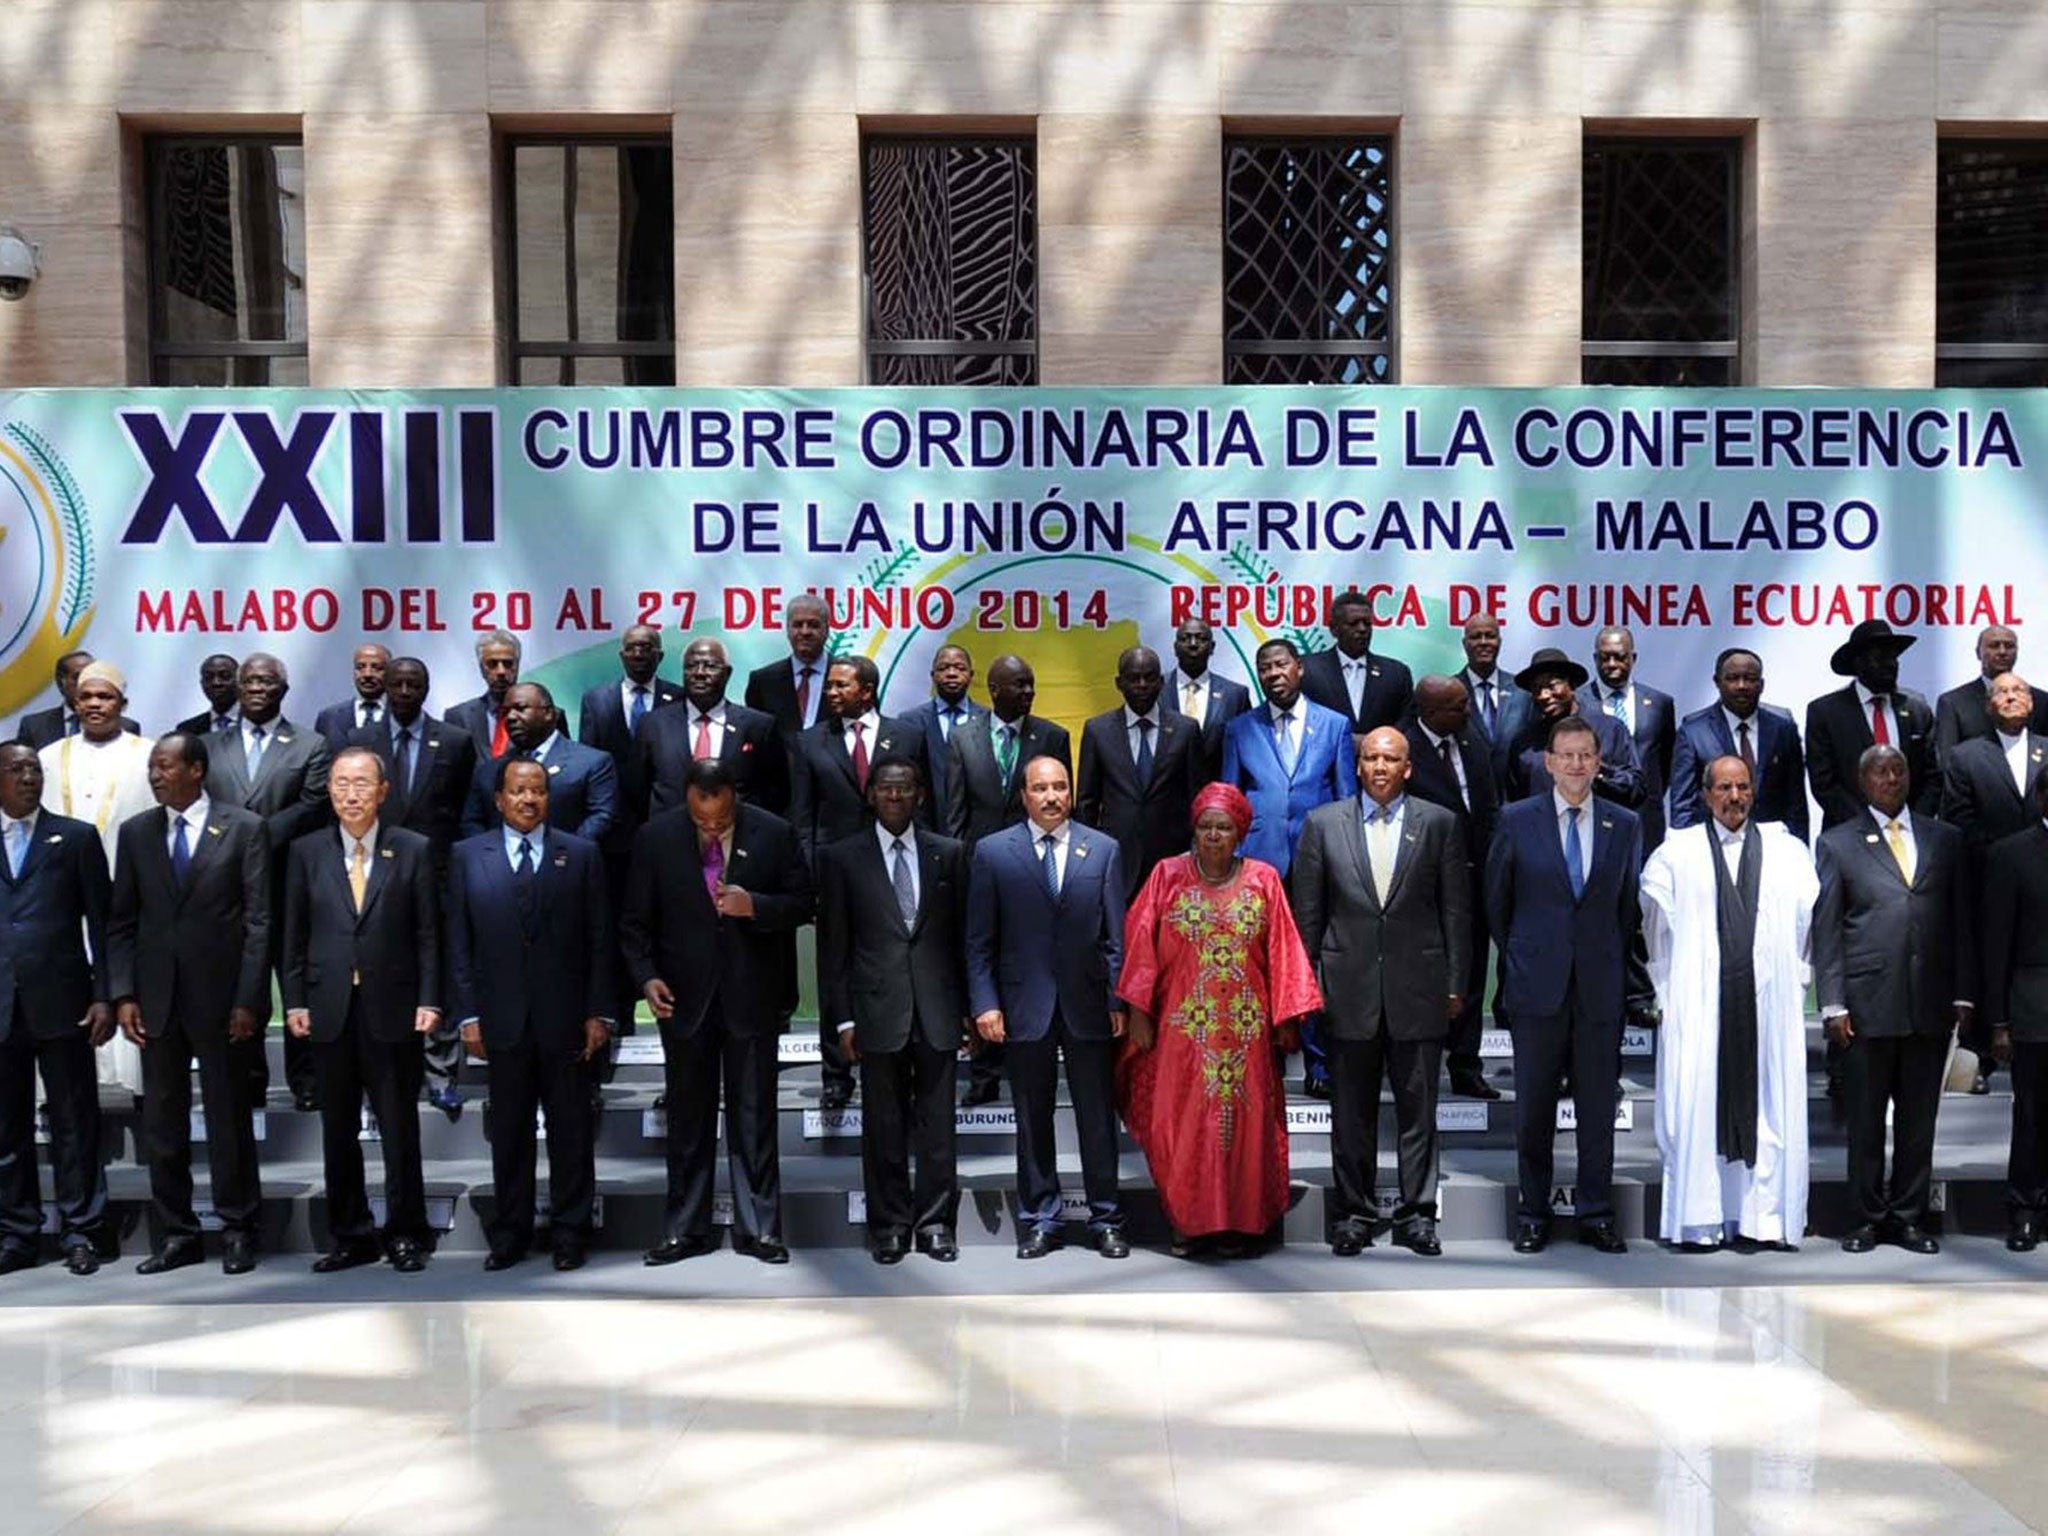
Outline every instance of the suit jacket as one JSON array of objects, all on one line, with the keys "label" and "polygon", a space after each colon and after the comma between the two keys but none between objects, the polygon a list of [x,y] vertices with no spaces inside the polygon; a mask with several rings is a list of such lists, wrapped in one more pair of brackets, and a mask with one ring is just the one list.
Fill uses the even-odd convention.
[{"label": "suit jacket", "polygon": [[[938,700],[934,696],[899,716],[922,733],[924,744],[924,760],[930,775],[928,787],[929,804],[935,808],[935,818],[942,818],[947,798],[951,757],[949,740],[941,725]],[[969,698],[962,701],[963,716],[959,726],[985,729],[989,709]]]},{"label": "suit jacket", "polygon": [[353,993],[360,992],[361,1022],[371,1039],[399,1044],[413,1037],[415,1010],[442,1007],[439,934],[440,897],[431,844],[423,835],[400,828],[379,829],[360,914],[355,907],[347,878],[347,838],[336,825],[295,840],[288,853],[281,994],[286,1009],[309,1009],[313,1040],[338,1040],[347,1021]]},{"label": "suit jacket", "polygon": [[[1867,807],[1859,788],[1857,763],[1874,740],[1867,712],[1862,707],[1854,681],[1815,699],[1808,705],[1805,734],[1807,765],[1814,797],[1820,803],[1824,830],[1861,815]],[[1909,806],[1929,818],[1937,813],[1941,789],[1934,751],[1932,710],[1923,696],[1901,688],[1891,696],[1900,739],[1892,744],[1904,754],[1910,775]]]},{"label": "suit jacket", "polygon": [[[1633,724],[1630,733],[1642,779],[1643,799],[1637,810],[1642,825],[1645,855],[1654,850],[1663,840],[1666,822],[1666,795],[1674,765],[1676,726],[1675,703],[1670,695],[1632,681],[1629,688]],[[1577,691],[1580,714],[1587,716],[1607,712],[1605,702],[1595,686],[1591,683]]]},{"label": "suit jacket", "polygon": [[262,816],[277,871],[282,871],[284,854],[291,841],[324,824],[330,813],[326,787],[332,755],[324,738],[279,716],[272,721],[253,784],[249,778],[241,726],[208,736],[210,764],[204,790],[211,801],[239,806]]},{"label": "suit jacket", "polygon": [[463,840],[453,849],[445,911],[451,1012],[458,1024],[477,1018],[487,1050],[526,1046],[557,1058],[581,1054],[587,1019],[609,1015],[615,994],[615,953],[601,858],[594,842],[551,828],[545,834],[537,876],[535,933],[529,938],[523,927],[516,881],[500,828]]},{"label": "suit jacket", "polygon": [[1316,806],[1357,795],[1356,754],[1348,718],[1309,701],[1305,705],[1306,720],[1292,776],[1282,765],[1270,706],[1265,703],[1234,718],[1225,729],[1224,756],[1219,779],[1240,788],[1252,802],[1255,820],[1239,851],[1271,864],[1284,878],[1289,872],[1306,817]]},{"label": "suit jacket", "polygon": [[[548,825],[594,843],[602,839],[613,824],[618,808],[618,775],[608,754],[572,741],[557,732],[544,762],[549,781]],[[473,775],[461,824],[465,837],[497,829],[502,823],[497,810],[495,782],[499,759],[480,757]]]},{"label": "suit jacket", "polygon": [[2029,731],[2026,741],[2026,787],[2024,795],[2013,779],[2000,737],[1976,737],[1960,741],[1951,754],[1942,776],[1941,818],[1962,832],[1971,856],[1972,878],[1982,874],[1984,855],[1993,844],[2040,821],[2031,804],[2033,790],[2048,760],[2048,737]]},{"label": "suit jacket", "polygon": [[[1228,723],[1252,707],[1251,695],[1247,686],[1222,677],[1211,668],[1206,674],[1210,682],[1205,710],[1201,722],[1200,758],[1196,766],[1198,788],[1220,778],[1223,755],[1223,736]],[[1174,697],[1173,674],[1169,673],[1167,690],[1162,696],[1162,704],[1178,709],[1178,702]]]},{"label": "suit jacket", "polygon": [[[1944,692],[1937,698],[1935,710],[1935,751],[1937,763],[1945,773],[1954,749],[1963,741],[1992,736],[1997,731],[1988,711],[1988,681],[1980,676]],[[2048,693],[2032,688],[2033,709],[2029,727],[2034,732],[2048,734]]]},{"label": "suit jacket", "polygon": [[1018,752],[1012,775],[1006,781],[998,768],[992,737],[994,717],[954,733],[949,750],[943,824],[946,834],[964,842],[971,848],[982,838],[1026,820],[1019,796],[1024,767],[1035,757],[1052,755],[1072,770],[1070,737],[1063,727],[1029,713],[1017,722],[1019,733]]},{"label": "suit jacket", "polygon": [[715,995],[728,1028],[740,1035],[778,1032],[797,1002],[794,934],[815,915],[814,885],[793,828],[758,806],[740,805],[724,880],[752,895],[756,914],[750,919],[720,916],[706,887],[697,831],[686,810],[668,812],[651,819],[636,837],[620,925],[621,950],[635,983],[642,988],[657,977],[667,982],[675,997],[674,1015],[660,1027],[687,1039],[699,1029]]},{"label": "suit jacket", "polygon": [[[800,716],[791,654],[787,654],[749,673],[742,700],[747,707],[770,716],[783,736],[790,740],[806,728]],[[822,656],[816,664],[817,674],[813,682],[814,723],[823,723],[827,717],[822,701],[822,691],[830,656]]]},{"label": "suit jacket", "polygon": [[921,829],[912,830],[918,874],[918,902],[914,921],[906,927],[879,836],[869,829],[821,849],[818,859],[817,960],[823,1018],[831,1025],[852,1021],[862,1054],[902,1050],[915,1033],[932,1048],[950,1051],[959,1045],[968,1011],[964,951],[969,872],[965,844]]},{"label": "suit jacket", "polygon": [[[1530,696],[1516,685],[1505,670],[1497,667],[1491,679],[1494,686],[1498,715],[1503,718],[1520,714],[1531,707]],[[1488,731],[1480,704],[1480,683],[1468,665],[1453,675],[1466,686],[1470,699],[1470,714],[1473,727],[1489,745],[1507,733],[1500,730],[1498,719],[1494,731]]]},{"label": "suit jacket", "polygon": [[[1759,821],[1780,823],[1803,842],[1809,841],[1809,816],[1804,755],[1798,726],[1788,710],[1760,702],[1752,721],[1752,752],[1755,759],[1753,817]],[[1700,780],[1707,764],[1722,756],[1740,755],[1719,702],[1685,716],[1677,735],[1671,772],[1670,827],[1678,830],[1700,824],[1707,820]]]},{"label": "suit jacket", "polygon": [[2015,1040],[2036,1044],[2048,1042],[2048,827],[2038,822],[1992,845],[1988,853],[1984,903],[1981,918],[1982,1009],[1988,1023],[2010,1025]]},{"label": "suit jacket", "polygon": [[[606,753],[613,759],[620,796],[613,834],[624,835],[630,844],[630,827],[646,817],[649,800],[648,785],[639,777],[644,768],[620,690],[627,679],[622,676],[587,690],[580,699],[576,740],[581,744]],[[684,701],[681,686],[657,677],[649,685],[648,710],[640,725],[643,733],[658,710]]]},{"label": "suit jacket", "polygon": [[489,714],[490,705],[489,694],[485,693],[457,703],[446,711],[444,718],[447,724],[467,731],[474,742],[478,759],[485,760],[491,756],[492,732]]},{"label": "suit jacket", "polygon": [[1354,736],[1382,727],[1395,725],[1407,714],[1412,696],[1412,676],[1406,663],[1367,651],[1368,674],[1359,709],[1353,712],[1343,674],[1341,653],[1334,648],[1311,653],[1303,661],[1302,693],[1314,702],[1345,718]]},{"label": "suit jacket", "polygon": [[1470,960],[1472,891],[1468,858],[1457,814],[1408,794],[1405,803],[1389,892],[1383,903],[1373,882],[1362,816],[1368,802],[1355,798],[1316,808],[1305,821],[1292,884],[1293,903],[1305,947],[1316,966],[1326,1002],[1325,1031],[1335,1039],[1366,1040],[1382,1034],[1408,1041],[1441,1040],[1449,1033],[1448,999],[1464,991]]},{"label": "suit jacket", "polygon": [[1546,794],[1505,805],[1487,859],[1485,889],[1488,926],[1503,956],[1500,996],[1501,1011],[1516,1021],[1562,1012],[1576,987],[1579,1009],[1593,1017],[1620,1020],[1627,1005],[1629,952],[1640,926],[1639,881],[1642,858],[1639,820],[1628,809],[1595,799],[1588,802],[1595,825],[1591,862],[1580,897],[1572,896],[1553,799]]},{"label": "suit jacket", "polygon": [[1112,1037],[1110,1009],[1122,1009],[1115,996],[1121,968],[1125,911],[1123,878],[1116,843],[1105,835],[1070,820],[1071,842],[1058,898],[1047,891],[1036,845],[1037,826],[1028,822],[1001,830],[975,845],[971,862],[966,951],[969,1000],[972,1015],[1002,1009],[1007,1039],[1028,1042],[1046,1038],[1056,1011],[1072,1035],[1093,1041]]},{"label": "suit jacket", "polygon": [[54,1040],[75,1032],[91,1003],[111,1001],[104,964],[96,968],[90,956],[106,957],[106,928],[110,915],[111,885],[103,844],[93,824],[43,811],[38,814],[18,876],[8,872],[4,843],[0,843],[0,1041],[9,1038],[17,1010],[31,1037]]},{"label": "suit jacket", "polygon": [[[1407,787],[1410,796],[1447,809],[1457,816],[1476,891],[1499,814],[1499,803],[1487,742],[1476,722],[1470,722],[1455,743],[1465,775],[1470,804],[1461,796],[1458,784],[1443,763],[1418,720],[1410,719],[1403,729],[1410,745],[1412,771]],[[1483,922],[1483,913],[1475,912],[1475,918]]]},{"label": "suit jacket", "polygon": [[1947,1033],[1956,1001],[1974,1002],[1978,989],[1978,952],[1971,926],[1973,907],[1965,883],[1967,868],[1962,835],[1953,828],[1915,810],[1909,812],[1916,853],[1914,882],[1908,887],[1874,816],[1859,808],[1855,818],[1825,829],[1816,847],[1820,884],[1811,933],[1817,997],[1823,1014],[1846,1007],[1857,1033],[1875,1038]]},{"label": "suit jacket", "polygon": [[[726,725],[718,757],[735,775],[742,799],[781,817],[787,813],[790,775],[787,745],[771,716],[726,700]],[[646,800],[636,814],[643,820],[683,806],[685,777],[695,754],[688,702],[648,715],[636,741],[634,782]]]},{"label": "suit jacket", "polygon": [[[355,709],[358,699],[352,698],[325,707],[317,714],[313,729],[328,743],[331,753],[338,753],[344,746],[349,744],[361,728],[356,723]],[[389,705],[380,700],[378,728],[388,728]]]},{"label": "suit jacket", "polygon": [[[818,849],[872,825],[873,815],[857,780],[843,721],[824,719],[795,737],[790,753],[791,787],[789,821],[795,828],[806,862],[814,868]],[[924,777],[923,735],[911,722],[879,715],[873,741],[868,744],[869,765],[886,753],[910,758]]]},{"label": "suit jacket", "polygon": [[[1505,736],[1495,744],[1494,766],[1503,802],[1548,795],[1554,786],[1545,762],[1548,727],[1532,704],[1528,709],[1517,711],[1515,735]],[[1587,713],[1581,709],[1580,717],[1595,730],[1600,754],[1600,768],[1592,790],[1599,798],[1634,810],[1646,800],[1645,782],[1631,734],[1619,721],[1603,712]]]},{"label": "suit jacket", "polygon": [[1200,778],[1200,727],[1166,707],[1163,694],[1154,734],[1152,776],[1141,785],[1131,749],[1122,706],[1087,721],[1083,728],[1074,815],[1079,822],[1105,832],[1118,842],[1126,884],[1124,895],[1128,902],[1160,860],[1185,852],[1190,845],[1190,808],[1192,797],[1206,781]]},{"label": "suit jacket", "polygon": [[388,717],[377,725],[361,729],[351,734],[346,745],[374,750],[384,762],[391,784],[380,817],[380,825],[390,828],[405,828],[427,837],[433,845],[437,862],[444,870],[448,851],[461,834],[461,815],[476,772],[475,743],[469,732],[423,713],[415,719],[414,768],[411,786],[399,784],[394,734]]},{"label": "suit jacket", "polygon": [[269,846],[260,816],[217,799],[210,803],[206,825],[191,849],[192,858],[182,890],[175,879],[168,850],[168,814],[161,806],[127,819],[118,830],[116,868],[108,933],[108,989],[113,999],[139,1002],[147,1028],[156,1032],[175,1020],[194,1042],[224,1043],[231,1010],[246,1007],[260,1022],[270,1014],[271,900]]},{"label": "suit jacket", "polygon": [[[48,709],[25,714],[18,719],[15,740],[39,750],[64,736],[64,707],[59,705]],[[124,715],[120,720],[121,730],[131,734],[139,734],[139,724]],[[202,726],[207,717],[202,717]]]}]

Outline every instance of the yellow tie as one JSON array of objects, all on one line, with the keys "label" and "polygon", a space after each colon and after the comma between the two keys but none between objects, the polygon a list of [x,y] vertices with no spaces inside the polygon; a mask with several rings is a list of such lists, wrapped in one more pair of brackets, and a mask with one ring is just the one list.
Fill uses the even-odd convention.
[{"label": "yellow tie", "polygon": [[1896,818],[1886,822],[1887,840],[1892,854],[1908,887],[1913,883],[1915,872],[1915,863],[1912,849],[1905,839],[1900,822]]},{"label": "yellow tie", "polygon": [[361,912],[367,885],[367,857],[363,840],[357,839],[353,843],[348,875],[353,904],[357,913]]}]

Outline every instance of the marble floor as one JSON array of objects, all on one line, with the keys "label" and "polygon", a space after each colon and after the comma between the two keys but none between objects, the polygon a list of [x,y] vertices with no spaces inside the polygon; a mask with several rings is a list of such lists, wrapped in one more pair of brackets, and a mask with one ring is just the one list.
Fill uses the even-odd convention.
[{"label": "marble floor", "polygon": [[1124,1281],[1099,1292],[689,1300],[590,1294],[564,1298],[135,1303],[128,1285],[88,1304],[0,1306],[0,1536],[45,1532],[236,1533],[804,1532],[984,1533],[1601,1532],[2013,1533],[2048,1524],[2048,1287],[2026,1282],[1265,1290],[1146,1288]]}]

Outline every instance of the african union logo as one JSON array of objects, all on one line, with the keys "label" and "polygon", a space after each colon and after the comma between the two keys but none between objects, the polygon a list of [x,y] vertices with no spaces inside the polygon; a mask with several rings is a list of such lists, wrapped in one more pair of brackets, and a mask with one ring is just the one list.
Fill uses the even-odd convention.
[{"label": "african union logo", "polygon": [[67,466],[42,437],[22,423],[11,423],[0,429],[0,715],[12,714],[48,686],[57,657],[77,646],[91,620],[94,594],[91,528],[84,500]]}]

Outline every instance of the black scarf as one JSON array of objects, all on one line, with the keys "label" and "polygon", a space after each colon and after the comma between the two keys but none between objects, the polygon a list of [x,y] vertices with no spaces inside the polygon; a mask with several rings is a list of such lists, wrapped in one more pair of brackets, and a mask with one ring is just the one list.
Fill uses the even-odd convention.
[{"label": "black scarf", "polygon": [[1753,1167],[1756,1161],[1759,1087],[1757,994],[1753,953],[1761,879],[1761,841],[1753,821],[1745,824],[1736,879],[1730,879],[1720,839],[1720,826],[1710,818],[1704,829],[1709,840],[1716,885],[1719,962],[1719,1018],[1717,1080],[1717,1146],[1720,1158]]}]

